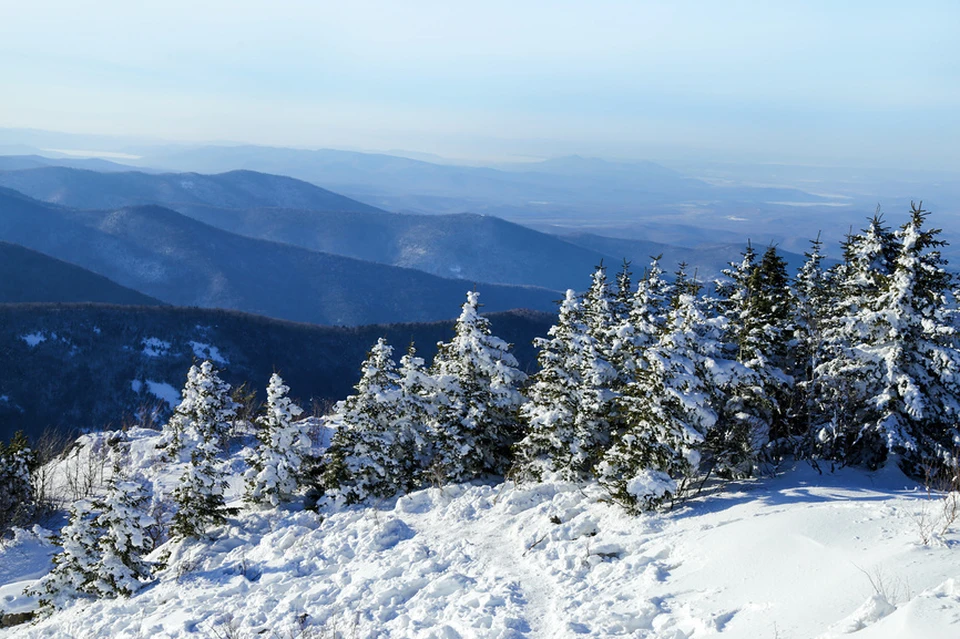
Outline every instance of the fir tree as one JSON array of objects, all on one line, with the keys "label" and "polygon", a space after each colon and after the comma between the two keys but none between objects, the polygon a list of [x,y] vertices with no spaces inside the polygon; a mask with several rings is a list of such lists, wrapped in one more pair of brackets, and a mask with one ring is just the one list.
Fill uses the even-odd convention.
[{"label": "fir tree", "polygon": [[104,532],[98,521],[99,513],[90,499],[82,499],[73,503],[69,510],[69,523],[60,531],[59,540],[62,550],[53,559],[53,569],[27,590],[27,594],[38,597],[41,615],[46,616],[63,607],[77,598],[98,595],[95,584],[99,577],[100,565],[99,539]]},{"label": "fir tree", "polygon": [[664,273],[659,263],[661,255],[653,258],[630,301],[628,320],[631,344],[634,351],[640,354],[645,349],[658,341],[665,328],[673,294],[673,287],[664,277]]},{"label": "fir tree", "polygon": [[606,275],[606,268],[602,263],[596,268],[591,278],[591,285],[583,295],[581,305],[583,317],[583,321],[586,326],[588,335],[597,343],[601,356],[608,361],[615,359],[617,323],[616,301]]},{"label": "fir tree", "polygon": [[608,387],[616,373],[608,363],[600,357],[595,341],[588,333],[576,295],[569,289],[561,305],[557,323],[549,330],[547,339],[539,338],[535,341],[540,367],[528,392],[529,398],[520,411],[529,432],[515,447],[520,469],[527,475],[537,479],[541,478],[544,470],[556,472],[566,479],[576,481],[587,477],[609,441],[611,428],[609,410],[611,395]]},{"label": "fir tree", "polygon": [[120,468],[115,468],[104,497],[94,500],[93,507],[99,514],[96,519],[96,527],[100,531],[99,548],[99,558],[96,571],[96,578],[91,585],[92,592],[101,597],[128,596],[136,592],[150,575],[150,567],[143,557],[152,550],[152,543],[145,530],[155,523],[146,513],[149,497],[142,482],[136,479],[126,478],[120,473]]},{"label": "fir tree", "polygon": [[877,418],[874,408],[868,404],[870,398],[879,396],[878,382],[883,376],[883,363],[877,359],[874,347],[880,343],[886,330],[884,314],[880,312],[880,297],[889,285],[898,253],[896,236],[884,223],[878,211],[863,232],[848,237],[844,244],[844,262],[835,269],[831,279],[838,287],[836,299],[823,321],[823,357],[814,372],[817,382],[814,391],[818,399],[815,411],[817,449],[821,456],[847,463],[861,463],[870,467],[877,467],[886,459],[888,448],[881,432],[876,428]]},{"label": "fir tree", "polygon": [[617,289],[613,301],[613,323],[620,324],[626,320],[630,309],[633,296],[632,274],[630,268],[630,262],[624,258],[621,268],[616,277]]},{"label": "fir tree", "polygon": [[717,419],[711,407],[700,334],[705,320],[693,295],[681,293],[669,315],[665,331],[655,344],[644,350],[644,366],[637,371],[636,378],[626,389],[622,401],[625,412],[626,427],[606,453],[597,469],[598,479],[614,499],[633,511],[650,509],[678,492],[676,480],[688,477],[697,470],[700,462],[700,451],[707,433]]},{"label": "fir tree", "polygon": [[407,489],[412,489],[422,484],[424,472],[430,465],[435,453],[429,431],[429,424],[436,418],[437,408],[434,398],[435,393],[433,380],[426,368],[424,360],[416,354],[415,345],[411,343],[406,354],[401,357],[398,371],[400,396],[400,405],[398,413],[397,427],[400,434],[400,454],[403,465],[403,474],[406,479]]},{"label": "fir tree", "polygon": [[198,366],[191,366],[181,395],[182,399],[164,429],[164,438],[160,446],[168,459],[184,461],[191,458],[193,448],[201,442],[211,443],[217,450],[225,450],[232,420],[235,416],[238,406],[232,398],[230,385],[220,378],[217,370],[210,361],[204,361]]},{"label": "fir tree", "polygon": [[802,435],[811,432],[811,414],[814,404],[814,374],[823,356],[823,325],[832,301],[833,282],[823,267],[824,256],[822,252],[823,244],[818,235],[817,239],[812,241],[810,251],[805,253],[806,261],[796,276],[791,292],[793,313],[792,318],[793,333],[791,342],[793,354],[789,361],[789,367],[794,380],[794,391],[789,418],[793,426],[793,431]]},{"label": "fir tree", "polygon": [[10,527],[25,525],[32,519],[37,507],[34,487],[32,481],[32,471],[36,461],[36,456],[31,449],[27,439],[23,432],[17,431],[7,446],[0,442],[0,533]]},{"label": "fir tree", "polygon": [[227,486],[222,466],[217,457],[219,449],[212,441],[201,441],[193,449],[190,462],[180,478],[178,486],[173,492],[173,500],[177,507],[171,523],[171,536],[175,538],[198,538],[204,535],[210,527],[226,523],[227,510],[225,505],[224,492]]},{"label": "fir tree", "polygon": [[491,334],[488,320],[479,315],[479,293],[470,291],[456,324],[454,338],[449,342],[439,344],[431,372],[435,379],[438,414],[431,423],[431,437],[436,443],[437,454],[433,463],[435,475],[454,481],[468,480],[485,473],[503,473],[509,465],[510,449],[517,436],[517,412],[523,400],[517,386],[527,377],[517,369],[517,361],[509,351],[510,345]]},{"label": "fir tree", "polygon": [[361,378],[355,387],[355,393],[336,405],[331,421],[336,427],[327,456],[323,480],[327,493],[350,504],[361,502],[371,497],[388,498],[407,488],[409,480],[404,471],[404,462],[401,458],[401,439],[397,423],[402,401],[396,365],[392,358],[392,347],[381,337],[370,351],[361,369]]},{"label": "fir tree", "polygon": [[786,359],[790,312],[788,279],[785,264],[774,247],[767,248],[758,265],[754,248],[749,243],[741,261],[725,271],[726,280],[718,283],[715,306],[720,314],[719,320],[725,327],[722,341],[724,354],[733,364],[718,369],[723,374],[716,379],[719,402],[719,421],[709,439],[707,448],[713,468],[725,476],[746,476],[752,473],[762,450],[772,437],[781,438],[788,434],[783,409],[788,401],[792,380],[783,369]]},{"label": "fir tree", "polygon": [[[892,262],[887,261],[890,251],[884,252],[880,243],[871,240],[881,234],[869,229],[854,247],[854,268],[846,274],[849,289],[861,294],[856,305],[847,300],[842,308],[846,313],[833,331],[846,341],[835,346],[840,356],[820,367],[832,383],[844,375],[853,380],[845,389],[853,410],[840,416],[823,435],[831,453],[845,462],[879,466],[891,452],[901,455],[914,472],[930,464],[947,461],[960,442],[956,424],[960,406],[958,401],[960,362],[951,292],[953,280],[940,253],[939,229],[924,229],[927,212],[913,205],[910,220],[893,236],[896,248]],[[863,269],[862,264],[871,264],[873,268]]]},{"label": "fir tree", "polygon": [[309,452],[310,444],[306,424],[294,421],[303,413],[302,409],[291,401],[287,395],[290,389],[275,372],[268,382],[266,403],[262,415],[256,418],[258,443],[252,456],[248,461],[250,468],[246,474],[246,490],[245,499],[250,502],[261,504],[267,503],[275,507],[284,502],[290,501],[301,484],[304,460]]}]

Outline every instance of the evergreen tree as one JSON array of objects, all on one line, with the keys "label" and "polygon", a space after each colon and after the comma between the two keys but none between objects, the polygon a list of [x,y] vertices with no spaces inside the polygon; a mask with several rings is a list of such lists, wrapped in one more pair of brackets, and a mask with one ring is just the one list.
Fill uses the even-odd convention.
[{"label": "evergreen tree", "polygon": [[230,385],[220,378],[217,370],[210,361],[204,361],[198,366],[191,366],[181,395],[182,399],[164,429],[164,437],[160,446],[168,459],[183,461],[191,458],[193,449],[201,442],[211,443],[217,450],[225,450],[232,420],[235,416],[238,406],[232,398]]},{"label": "evergreen tree", "polygon": [[219,450],[212,440],[199,442],[192,450],[190,462],[180,478],[178,486],[173,492],[173,500],[178,508],[172,519],[170,532],[173,538],[198,538],[204,535],[210,527],[224,524],[227,520],[224,493],[227,486],[222,465],[217,458]]},{"label": "evergreen tree", "polygon": [[879,396],[878,382],[883,378],[883,363],[877,359],[874,347],[881,343],[885,331],[885,314],[880,312],[880,299],[893,273],[898,252],[896,235],[884,224],[879,211],[861,233],[849,236],[844,244],[844,262],[835,269],[831,279],[836,283],[838,291],[835,301],[823,321],[823,357],[814,372],[817,381],[814,392],[818,399],[815,413],[817,450],[822,456],[846,463],[861,463],[870,467],[877,467],[885,460],[888,450],[881,431],[875,427],[878,422],[875,407],[869,405],[869,398]]},{"label": "evergreen tree", "polygon": [[811,431],[811,419],[815,396],[814,372],[823,358],[824,321],[833,302],[832,295],[833,283],[823,265],[824,256],[822,252],[823,244],[818,235],[816,240],[811,241],[811,250],[805,254],[806,260],[795,279],[791,292],[793,312],[792,317],[793,334],[791,342],[793,354],[789,361],[789,368],[794,380],[794,391],[789,418],[795,433],[806,434]]},{"label": "evergreen tree", "polygon": [[624,258],[621,268],[616,278],[617,288],[613,302],[613,323],[620,324],[626,320],[630,309],[633,296],[632,274],[630,270],[630,262]]},{"label": "evergreen tree", "polygon": [[643,278],[639,283],[630,303],[628,321],[633,351],[639,353],[659,340],[665,328],[673,294],[673,287],[664,277],[664,273],[659,263],[661,255],[653,258]]},{"label": "evergreen tree", "polygon": [[258,444],[248,463],[250,468],[246,474],[246,490],[245,499],[250,502],[261,504],[267,503],[275,507],[284,502],[290,501],[301,484],[304,460],[309,453],[310,443],[305,423],[295,421],[304,411],[287,397],[290,389],[275,372],[268,382],[266,404],[262,415],[256,418]]},{"label": "evergreen tree", "polygon": [[447,480],[462,481],[474,478],[484,473],[503,473],[509,465],[510,449],[517,436],[517,412],[523,400],[517,386],[527,378],[517,367],[517,361],[509,351],[510,345],[491,334],[488,320],[479,315],[479,293],[469,291],[456,325],[454,338],[449,342],[439,344],[431,371],[436,383],[437,415],[431,426],[431,437],[436,443],[437,454],[434,460],[434,474]]},{"label": "evergreen tree", "polygon": [[350,504],[361,502],[371,497],[388,498],[407,488],[409,480],[404,471],[404,461],[401,457],[401,439],[398,427],[398,421],[402,400],[396,365],[392,358],[392,347],[381,337],[372,348],[362,366],[361,378],[355,387],[355,393],[336,405],[331,422],[336,426],[328,452],[323,481],[327,493]]},{"label": "evergreen tree", "polygon": [[403,475],[406,479],[406,489],[411,490],[422,484],[424,480],[424,474],[435,454],[429,431],[429,424],[436,418],[437,410],[433,380],[426,368],[424,360],[416,354],[415,345],[411,343],[406,354],[401,357],[398,371],[400,396],[400,406],[398,414],[397,426],[400,434],[400,456],[403,463]]},{"label": "evergreen tree", "polygon": [[701,340],[705,319],[694,296],[685,293],[679,295],[669,315],[665,330],[656,343],[644,351],[644,365],[637,371],[636,378],[626,389],[622,401],[625,413],[626,427],[605,454],[597,469],[599,481],[616,500],[632,511],[651,509],[679,491],[676,480],[691,476],[700,464],[700,451],[707,433],[714,425],[716,416],[711,407]]},{"label": "evergreen tree", "polygon": [[581,304],[583,319],[588,334],[597,344],[602,357],[608,361],[612,361],[615,357],[615,352],[618,348],[616,341],[617,324],[616,301],[606,276],[606,268],[602,263],[596,268],[591,278],[591,285],[588,290],[584,292]]},{"label": "evergreen tree", "polygon": [[0,441],[0,533],[13,526],[24,526],[32,519],[37,507],[34,487],[32,481],[32,471],[36,461],[36,456],[30,447],[24,432],[18,431],[7,445]]},{"label": "evergreen tree", "polygon": [[[928,212],[912,205],[911,219],[893,237],[895,248],[892,259],[870,269],[852,269],[847,275],[848,289],[862,294],[856,306],[847,301],[842,308],[847,312],[834,330],[846,340],[840,345],[838,358],[820,367],[831,382],[844,375],[853,381],[846,387],[853,410],[841,415],[823,439],[833,446],[828,450],[845,462],[879,466],[890,452],[900,454],[913,470],[950,459],[960,440],[956,424],[960,406],[960,358],[951,292],[953,281],[938,250],[944,243],[937,238],[941,230],[924,228]],[[876,265],[883,247],[871,239],[880,233],[867,231],[853,254],[854,268],[863,264]],[[861,283],[865,280],[876,285],[868,288]]]},{"label": "evergreen tree", "polygon": [[713,468],[723,476],[746,476],[752,474],[761,451],[772,438],[782,438],[788,434],[784,410],[789,399],[792,380],[785,371],[790,312],[789,286],[785,263],[772,245],[757,263],[755,250],[748,244],[742,260],[724,271],[726,280],[718,283],[715,305],[720,314],[719,321],[725,328],[722,340],[724,356],[732,363],[716,369],[722,374],[716,379],[719,421],[708,441],[707,448]]},{"label": "evergreen tree", "polygon": [[116,466],[103,498],[94,500],[93,507],[99,514],[96,519],[96,528],[100,533],[99,544],[99,558],[96,569],[96,577],[91,584],[91,591],[100,597],[129,596],[140,589],[142,581],[150,577],[150,567],[143,557],[152,550],[152,543],[145,530],[155,523],[146,513],[149,497],[142,481],[123,477]]},{"label": "evergreen tree", "polygon": [[549,330],[547,339],[539,338],[535,341],[540,367],[528,392],[529,399],[521,409],[521,415],[527,425],[528,433],[515,447],[520,469],[527,475],[539,479],[544,470],[556,472],[566,479],[576,481],[587,477],[609,441],[611,428],[609,410],[611,395],[608,386],[616,374],[612,367],[600,356],[595,341],[588,333],[576,295],[569,289],[561,305],[557,323]]},{"label": "evergreen tree", "polygon": [[59,542],[63,550],[53,558],[53,569],[27,590],[28,594],[38,597],[41,615],[46,616],[65,606],[70,602],[80,597],[98,595],[95,584],[99,576],[100,567],[100,555],[99,540],[103,532],[98,520],[100,513],[95,509],[92,499],[82,499],[72,504],[69,510],[69,523],[60,531]]}]

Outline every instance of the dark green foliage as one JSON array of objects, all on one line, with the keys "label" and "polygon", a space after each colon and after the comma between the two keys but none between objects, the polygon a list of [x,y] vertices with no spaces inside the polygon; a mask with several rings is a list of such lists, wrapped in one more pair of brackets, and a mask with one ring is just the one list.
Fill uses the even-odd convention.
[{"label": "dark green foliage", "polygon": [[26,437],[22,431],[18,431],[6,445],[0,440],[0,535],[11,526],[24,526],[31,521],[38,508],[32,477],[37,461],[36,455],[31,449]]},{"label": "dark green foliage", "polygon": [[[431,358],[438,341],[449,339],[454,321],[425,324],[400,324],[351,328],[323,327],[285,322],[230,311],[161,307],[129,307],[94,305],[45,305],[0,305],[0,398],[0,435],[0,440],[7,439],[19,428],[35,439],[48,426],[70,433],[79,428],[104,428],[137,416],[146,408],[147,418],[160,401],[145,388],[134,392],[131,383],[152,380],[179,390],[185,373],[196,357],[190,341],[216,346],[230,364],[224,372],[226,381],[236,386],[248,381],[253,388],[265,387],[274,370],[282,370],[286,383],[306,394],[300,398],[306,406],[311,400],[321,403],[345,397],[359,377],[356,365],[377,337],[386,336],[391,342],[405,344],[413,340],[422,345],[422,357]],[[517,345],[516,353],[524,370],[533,370],[536,360],[532,338],[545,334],[553,318],[546,313],[512,312],[490,315],[498,333]],[[160,357],[144,354],[144,339],[155,338],[171,345]],[[47,339],[31,348],[21,336],[42,333]],[[173,407],[165,406],[153,422],[163,422]]]},{"label": "dark green foliage", "polygon": [[181,477],[178,487],[173,491],[173,499],[177,507],[177,511],[171,520],[170,533],[172,538],[198,538],[206,535],[210,528],[227,522],[227,511],[224,498],[224,492],[227,486],[222,468],[217,458],[218,449],[213,442],[207,441],[201,443],[192,451],[190,463]]}]

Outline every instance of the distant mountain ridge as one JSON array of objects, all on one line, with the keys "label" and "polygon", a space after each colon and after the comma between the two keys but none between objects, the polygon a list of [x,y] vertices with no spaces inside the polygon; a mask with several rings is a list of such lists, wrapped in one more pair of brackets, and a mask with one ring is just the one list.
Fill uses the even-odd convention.
[{"label": "distant mountain ridge", "polygon": [[488,311],[500,311],[515,308],[552,309],[559,293],[543,288],[502,286],[441,278],[411,269],[389,266],[236,235],[198,222],[169,209],[156,206],[129,207],[111,211],[83,211],[42,203],[10,190],[0,188],[0,240],[16,243],[87,268],[130,288],[175,305],[230,308],[295,321],[337,325],[353,325],[402,321],[429,321],[455,317],[466,290],[476,286]]},{"label": "distant mountain ridge", "polygon": [[162,305],[160,301],[134,290],[122,286],[102,276],[80,267],[51,257],[16,244],[0,241],[0,303],[30,303],[53,302],[65,303],[86,302],[111,304]]},{"label": "distant mountain ridge", "polygon": [[111,209],[134,205],[173,204],[207,205],[230,209],[242,209],[267,206],[273,207],[343,211],[374,211],[378,209],[294,178],[240,170],[213,175],[190,173],[161,174],[130,171],[103,172],[59,166],[47,166],[29,169],[0,171],[0,186],[15,190],[42,201],[86,209]]},{"label": "distant mountain ridge", "polygon": [[[557,237],[495,217],[472,214],[430,215],[388,213],[297,180],[248,171],[236,171],[222,175],[173,174],[151,175],[134,172],[99,174],[62,168],[48,168],[25,171],[0,172],[0,184],[16,185],[30,196],[79,208],[125,207],[150,202],[172,208],[187,216],[231,233],[295,245],[303,248],[423,271],[440,277],[501,284],[539,286],[555,290],[587,287],[590,273],[601,261],[616,269],[624,257],[632,261],[635,270],[641,273],[652,255],[664,254],[664,266],[669,272],[682,260],[706,278],[715,277],[727,262],[738,259],[742,246],[730,245],[700,249],[690,249],[649,242],[575,235]],[[574,172],[581,163],[594,164],[597,160],[568,160],[561,165]],[[796,263],[801,257],[793,256],[788,261]],[[669,169],[653,168],[669,175]],[[634,165],[621,165],[624,172]],[[309,208],[290,208],[294,204]]]}]

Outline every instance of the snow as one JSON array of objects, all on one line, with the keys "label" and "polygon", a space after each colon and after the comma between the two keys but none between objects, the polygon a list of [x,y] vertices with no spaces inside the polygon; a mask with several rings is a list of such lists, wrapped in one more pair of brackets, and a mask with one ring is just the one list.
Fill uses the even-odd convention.
[{"label": "snow", "polygon": [[166,403],[171,407],[177,406],[181,402],[180,392],[170,384],[151,380],[142,380],[135,379],[131,381],[131,389],[136,393],[141,393],[146,386],[146,391],[155,397]]},{"label": "snow", "polygon": [[180,392],[170,384],[162,382],[158,382],[151,380],[144,380],[149,393],[162,400],[172,407],[178,405],[181,400]]},{"label": "snow", "polygon": [[[171,346],[171,343],[154,337],[144,339],[142,342],[143,348],[142,353],[149,357],[159,357],[165,355]],[[194,351],[196,352],[196,347],[194,347]]]},{"label": "snow", "polygon": [[195,341],[190,341],[189,343],[196,357],[203,360],[210,360],[221,365],[226,365],[230,363],[220,352],[217,347],[207,344]]},{"label": "snow", "polygon": [[[605,492],[595,484],[463,484],[423,490],[372,505],[324,509],[319,516],[294,505],[279,509],[244,508],[240,501],[242,464],[236,464],[227,503],[242,509],[207,540],[167,544],[149,557],[169,552],[168,565],[149,586],[129,599],[85,600],[38,623],[0,631],[0,638],[111,636],[115,637],[294,636],[302,626],[319,636],[394,637],[610,637],[671,638],[729,637],[832,638],[852,632],[869,639],[960,637],[960,566],[955,529],[937,545],[921,545],[917,522],[939,505],[895,468],[869,473],[854,468],[822,473],[801,462],[774,477],[708,487],[702,495],[667,511],[633,517],[605,500]],[[45,572],[52,548],[42,533],[20,531],[13,541],[0,546],[0,603],[7,610],[28,610],[33,603],[16,593]],[[130,459],[159,493],[174,485],[184,465],[155,463],[156,432],[132,428]],[[85,436],[82,445],[95,445],[96,436]]]},{"label": "snow", "polygon": [[26,334],[21,336],[21,339],[25,341],[30,348],[35,347],[48,339],[45,334],[41,332],[36,332],[34,333]]}]

